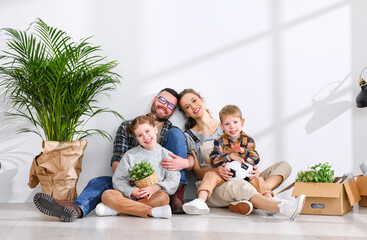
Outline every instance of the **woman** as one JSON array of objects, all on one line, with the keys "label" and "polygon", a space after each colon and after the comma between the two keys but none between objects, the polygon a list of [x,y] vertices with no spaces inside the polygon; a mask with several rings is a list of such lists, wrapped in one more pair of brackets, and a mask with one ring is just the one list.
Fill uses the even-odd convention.
[{"label": "woman", "polygon": [[[197,92],[192,89],[185,89],[179,95],[179,108],[185,115],[188,119],[185,125],[185,129],[190,131],[185,131],[188,147],[188,151],[191,151],[191,155],[188,155],[189,160],[194,162],[193,170],[194,174],[197,179],[202,179],[205,173],[209,171],[216,171],[225,179],[232,175],[229,169],[220,166],[214,169],[209,166],[209,155],[213,148],[213,144],[214,140],[222,135],[223,131],[220,126],[220,122],[212,118],[204,105],[204,100]],[[206,203],[210,206],[217,207],[229,207],[231,211],[246,215],[252,212],[253,207],[265,210],[272,213],[281,212],[293,220],[297,217],[304,204],[305,196],[300,196],[299,198],[286,201],[275,200],[267,198],[257,192],[255,188],[248,182],[244,180],[227,181],[222,185],[215,187],[211,196],[207,199]],[[283,161],[272,165],[260,174],[255,165],[253,174],[264,178],[266,183],[271,190],[276,188],[290,175],[291,169],[288,163]],[[191,214],[198,214],[207,213],[205,202],[202,206],[195,205]]]}]

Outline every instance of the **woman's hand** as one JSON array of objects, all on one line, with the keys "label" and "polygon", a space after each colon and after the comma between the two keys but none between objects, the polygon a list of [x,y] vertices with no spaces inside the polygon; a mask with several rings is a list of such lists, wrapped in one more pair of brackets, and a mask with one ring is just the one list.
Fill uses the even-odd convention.
[{"label": "woman's hand", "polygon": [[178,156],[172,153],[169,153],[169,155],[174,159],[163,159],[160,164],[161,164],[163,168],[165,168],[170,171],[181,171],[179,170],[190,168],[190,163],[188,159],[185,159]]},{"label": "woman's hand", "polygon": [[254,165],[253,167],[253,171],[248,172],[251,174],[249,177],[251,181],[254,177],[259,177],[260,175],[260,173],[257,166],[258,165]]},{"label": "woman's hand", "polygon": [[237,153],[231,153],[227,156],[233,161],[237,161],[241,163],[245,164],[245,160]]},{"label": "woman's hand", "polygon": [[231,169],[225,168],[225,164],[224,164],[220,166],[219,166],[216,168],[215,169],[218,174],[225,180],[227,181],[231,179],[233,174],[230,170]]},{"label": "woman's hand", "polygon": [[[155,184],[142,188],[137,188],[136,196],[133,196],[138,199],[144,198],[149,199],[150,199],[152,195],[161,190],[162,190],[162,187],[160,185]],[[133,193],[130,195],[134,195],[133,194],[136,189],[134,189]]]}]

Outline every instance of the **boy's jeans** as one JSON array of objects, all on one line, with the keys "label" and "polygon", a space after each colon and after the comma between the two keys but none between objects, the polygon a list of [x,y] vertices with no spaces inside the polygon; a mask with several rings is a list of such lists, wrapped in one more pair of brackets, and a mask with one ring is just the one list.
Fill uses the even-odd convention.
[{"label": "boy's jeans", "polygon": [[[113,189],[112,182],[112,177],[108,176],[104,176],[95,178],[89,181],[87,185],[79,196],[74,200],[83,211],[83,217],[90,213],[95,208],[97,204],[101,202],[101,197],[104,191],[109,189]],[[161,145],[166,148],[175,154],[183,158],[187,158],[187,154],[186,141],[184,135],[180,129],[176,128],[172,128],[167,131],[166,135]],[[180,171],[181,175],[180,183],[187,184],[187,180],[185,176],[185,169]]]}]

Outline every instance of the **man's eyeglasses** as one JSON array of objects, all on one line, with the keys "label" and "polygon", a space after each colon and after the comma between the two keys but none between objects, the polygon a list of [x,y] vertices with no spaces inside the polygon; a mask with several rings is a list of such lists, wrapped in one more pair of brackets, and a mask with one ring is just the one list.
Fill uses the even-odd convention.
[{"label": "man's eyeglasses", "polygon": [[160,96],[157,96],[159,102],[164,105],[167,104],[167,107],[171,110],[173,111],[176,107],[176,106],[168,101],[164,98]]}]

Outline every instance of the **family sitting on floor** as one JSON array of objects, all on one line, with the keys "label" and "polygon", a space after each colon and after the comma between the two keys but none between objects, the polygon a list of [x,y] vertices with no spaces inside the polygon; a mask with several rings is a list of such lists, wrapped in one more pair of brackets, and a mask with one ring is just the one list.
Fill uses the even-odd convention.
[{"label": "family sitting on floor", "polygon": [[[34,202],[36,206],[42,213],[59,218],[66,222],[72,222],[87,215],[94,209],[99,216],[126,215],[145,217],[170,218],[172,214],[209,214],[209,207],[228,207],[231,212],[247,215],[255,208],[264,210],[267,215],[280,213],[294,220],[302,210],[305,200],[304,195],[288,200],[275,198],[272,191],[288,178],[291,172],[291,167],[286,161],[277,162],[260,173],[257,165],[260,160],[253,138],[246,134],[242,129],[245,121],[239,108],[234,105],[228,105],[222,108],[219,114],[220,122],[211,117],[205,106],[203,98],[194,89],[186,89],[178,94],[174,89],[166,88],[159,92],[152,101],[151,112],[146,115],[139,116],[132,120],[122,122],[118,130],[114,141],[113,154],[111,161],[113,176],[102,176],[90,180],[80,195],[73,201],[61,201],[43,193],[37,193],[34,197]],[[130,181],[129,171],[134,164],[141,161],[150,162],[154,168],[157,176],[158,182],[147,187],[139,188]],[[187,182],[185,175],[186,170],[192,170],[198,181],[197,198],[187,203],[183,202],[184,193]],[[253,169],[248,179],[232,179],[233,171],[225,166],[232,161],[247,165],[251,165]],[[184,133],[169,121],[177,106],[187,118]]]}]

